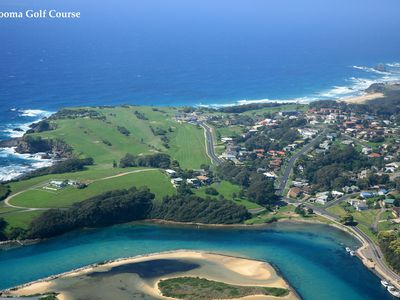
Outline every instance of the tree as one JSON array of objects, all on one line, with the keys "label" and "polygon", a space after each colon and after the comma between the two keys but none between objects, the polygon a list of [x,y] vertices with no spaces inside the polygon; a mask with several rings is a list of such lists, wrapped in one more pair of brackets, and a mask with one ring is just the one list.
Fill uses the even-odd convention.
[{"label": "tree", "polygon": [[305,206],[299,205],[297,207],[296,205],[295,212],[295,213],[299,214],[299,215],[304,217],[306,214],[304,207]]},{"label": "tree", "polygon": [[353,225],[354,223],[354,219],[353,215],[349,214],[345,214],[347,215],[341,217],[340,220],[341,223],[345,225]]},{"label": "tree", "polygon": [[205,193],[208,195],[217,195],[219,194],[217,190],[214,188],[212,187],[208,187],[205,189]]}]

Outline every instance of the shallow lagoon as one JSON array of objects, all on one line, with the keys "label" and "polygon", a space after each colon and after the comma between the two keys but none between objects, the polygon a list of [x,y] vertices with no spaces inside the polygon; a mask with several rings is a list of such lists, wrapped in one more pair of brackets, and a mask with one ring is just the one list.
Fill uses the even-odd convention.
[{"label": "shallow lagoon", "polygon": [[143,224],[128,224],[105,228],[74,232],[42,243],[0,252],[0,288],[5,288],[94,263],[117,258],[177,249],[199,249],[236,255],[265,260],[273,264],[297,291],[305,299],[391,299],[387,292],[380,286],[379,279],[367,270],[357,258],[351,257],[343,250],[345,246],[355,247],[357,243],[353,238],[337,229],[322,225],[278,223],[264,228],[216,228],[201,228]]}]

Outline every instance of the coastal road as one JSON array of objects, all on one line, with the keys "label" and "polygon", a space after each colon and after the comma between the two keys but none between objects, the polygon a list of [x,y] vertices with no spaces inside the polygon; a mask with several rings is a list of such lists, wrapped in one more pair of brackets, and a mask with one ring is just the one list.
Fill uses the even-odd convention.
[{"label": "coastal road", "polygon": [[[346,200],[357,193],[345,195],[322,207],[313,205],[308,203],[302,203],[308,208],[312,208],[315,213],[327,219],[332,221],[340,227],[347,229],[353,233],[363,243],[363,247],[358,250],[359,255],[364,261],[368,267],[372,268],[384,278],[400,288],[400,276],[386,265],[382,251],[369,236],[356,226],[345,226],[339,222],[340,220],[338,216],[327,211],[326,209],[342,201]],[[296,161],[303,155],[310,151],[313,147],[322,140],[323,136],[327,134],[328,130],[324,129],[317,137],[304,147],[290,159],[285,169],[278,189],[277,194],[283,197],[282,200],[289,204],[296,205],[301,204],[295,202],[291,199],[286,198],[283,194],[289,177]],[[354,139],[358,144],[362,144],[359,140]]]},{"label": "coastal road", "polygon": [[303,155],[307,153],[312,150],[314,146],[318,144],[328,132],[328,129],[325,129],[320,133],[311,141],[306,145],[298,152],[293,156],[289,160],[281,178],[280,177],[280,182],[276,193],[280,196],[284,196],[283,194],[287,184],[287,182],[295,164],[298,159]]},{"label": "coastal road", "polygon": [[363,247],[359,249],[359,253],[362,258],[367,259],[369,263],[373,263],[375,264],[374,268],[377,272],[379,268],[380,275],[398,287],[400,286],[400,276],[387,266],[384,260],[384,256],[381,250],[369,236],[356,226],[345,226],[339,222],[339,217],[336,215],[327,211],[326,212],[326,207],[322,207],[316,206],[309,204],[305,204],[306,207],[313,209],[315,213],[336,223],[339,227],[344,227],[350,231],[358,237],[363,243]]},{"label": "coastal road", "polygon": [[214,142],[213,138],[212,129],[209,125],[202,121],[197,122],[204,129],[206,148],[207,154],[210,158],[213,165],[218,165],[222,163],[222,161],[215,153],[214,146]]}]

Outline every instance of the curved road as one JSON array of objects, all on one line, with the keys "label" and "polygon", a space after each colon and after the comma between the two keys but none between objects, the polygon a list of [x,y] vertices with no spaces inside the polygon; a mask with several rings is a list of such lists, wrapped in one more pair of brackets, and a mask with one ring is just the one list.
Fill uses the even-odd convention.
[{"label": "curved road", "polygon": [[[346,226],[346,228],[353,232],[362,241],[364,245],[363,256],[364,257],[371,262],[375,263],[377,267],[379,267],[381,275],[387,279],[398,287],[400,286],[400,275],[396,273],[391,269],[387,266],[384,260],[384,256],[381,250],[369,236],[365,234],[362,230],[355,226]],[[339,217],[325,210],[327,206],[322,207],[306,204],[306,207],[312,208],[315,212],[319,215],[335,222],[340,226],[344,226],[339,221]]]},{"label": "curved road", "polygon": [[[35,189],[39,187],[42,187],[44,183],[40,183],[29,188],[11,195],[7,197],[4,201],[5,206],[22,210],[21,212],[29,211],[46,210],[52,209],[50,208],[33,208],[17,206],[10,203],[10,199],[11,200],[15,197],[27,191]],[[140,170],[135,170],[122,173],[102,178],[96,179],[91,181],[91,183],[115,178],[125,176],[130,174],[144,172],[158,170],[156,169],[138,169]]]}]

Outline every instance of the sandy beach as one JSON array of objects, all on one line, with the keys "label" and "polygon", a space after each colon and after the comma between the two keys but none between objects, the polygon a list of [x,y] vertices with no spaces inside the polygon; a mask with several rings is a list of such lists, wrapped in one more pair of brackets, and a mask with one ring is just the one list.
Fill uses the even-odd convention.
[{"label": "sandy beach", "polygon": [[[100,264],[92,265],[27,284],[4,292],[2,296],[26,296],[36,294],[44,294],[52,292],[58,293],[58,299],[69,300],[95,295],[94,299],[109,299],[109,297],[115,297],[119,299],[126,299],[129,294],[131,299],[134,294],[136,299],[172,299],[162,295],[158,287],[160,280],[185,276],[198,277],[240,286],[258,286],[284,288],[290,290],[289,296],[277,297],[261,295],[248,296],[236,299],[256,300],[279,299],[292,300],[299,299],[295,292],[283,278],[279,276],[273,267],[266,262],[239,257],[200,251],[178,250],[174,251],[152,254],[116,260]],[[125,271],[120,273],[112,272],[116,268],[138,263],[150,263],[159,260],[170,260],[172,264],[177,261],[199,266],[190,270],[181,272],[175,272],[149,278],[145,278]]]},{"label": "sandy beach", "polygon": [[369,101],[378,99],[383,98],[385,97],[383,93],[370,93],[365,95],[354,97],[341,99],[340,101],[352,104],[364,104],[368,102]]}]

